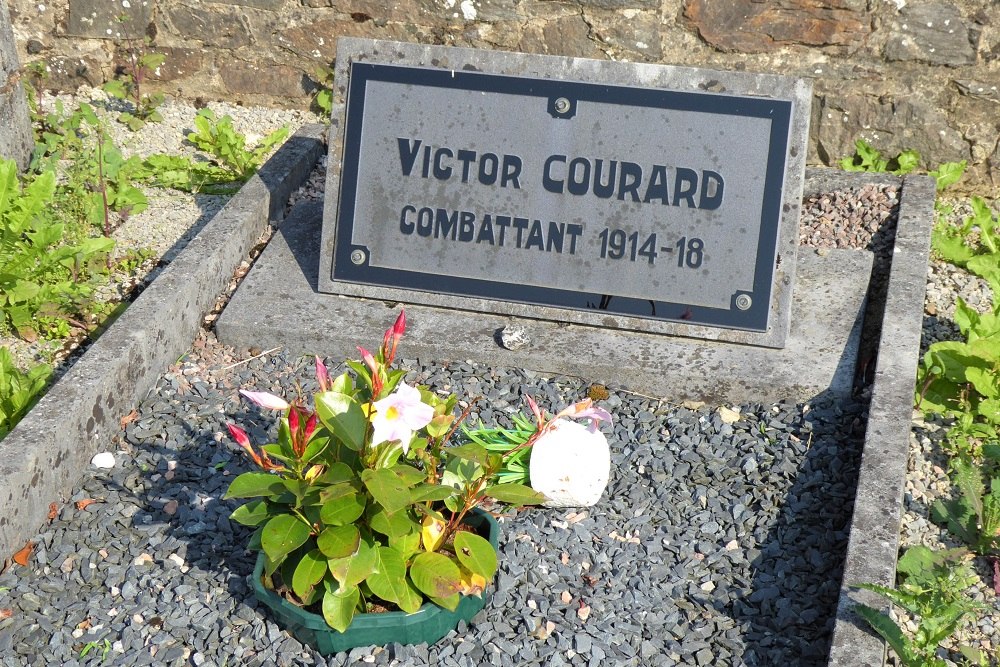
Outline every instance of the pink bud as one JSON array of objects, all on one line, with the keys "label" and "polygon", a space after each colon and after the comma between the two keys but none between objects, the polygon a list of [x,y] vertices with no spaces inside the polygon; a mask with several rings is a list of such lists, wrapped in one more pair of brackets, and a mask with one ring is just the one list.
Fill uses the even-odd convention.
[{"label": "pink bud", "polygon": [[299,418],[299,408],[292,406],[288,413],[288,423],[290,432],[294,440],[299,430],[300,419]]},{"label": "pink bud", "polygon": [[317,381],[321,391],[327,391],[330,386],[330,380],[328,371],[322,360],[317,356],[315,356],[315,369]]},{"label": "pink bud", "polygon": [[376,362],[374,356],[368,351],[364,348],[360,346],[357,347],[362,356],[362,359],[366,365],[367,365],[374,375],[377,371]]},{"label": "pink bud", "polygon": [[314,413],[310,415],[310,416],[306,423],[303,435],[306,442],[312,437],[317,425],[317,415]]},{"label": "pink bud", "polygon": [[240,390],[241,394],[259,406],[267,409],[282,410],[288,410],[289,404],[283,399],[267,392],[256,392],[244,390]]},{"label": "pink bud", "polygon": [[231,423],[227,423],[227,427],[231,436],[241,447],[248,448],[250,447],[250,442],[248,436],[241,428]]}]

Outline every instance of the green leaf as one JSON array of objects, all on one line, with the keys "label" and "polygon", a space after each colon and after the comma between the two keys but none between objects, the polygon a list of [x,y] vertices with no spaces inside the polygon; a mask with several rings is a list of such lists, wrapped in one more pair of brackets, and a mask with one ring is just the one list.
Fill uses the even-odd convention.
[{"label": "green leaf", "polygon": [[356,525],[344,525],[324,529],[317,538],[317,545],[320,551],[329,559],[342,558],[355,553],[361,541],[359,530]]},{"label": "green leaf", "polygon": [[410,577],[417,589],[429,597],[439,599],[447,599],[461,590],[461,573],[456,563],[442,553],[436,552],[422,552],[413,559],[410,569]]},{"label": "green leaf", "polygon": [[366,506],[366,499],[364,495],[358,493],[352,484],[346,483],[341,483],[330,487],[321,493],[323,503],[320,516],[323,523],[330,526],[341,526],[352,523],[362,515]]},{"label": "green leaf", "polygon": [[360,600],[360,591],[357,586],[340,586],[335,589],[327,583],[326,591],[323,597],[322,612],[324,619],[329,626],[340,632],[345,632],[352,622],[356,608]]},{"label": "green leaf", "polygon": [[310,594],[312,590],[323,578],[327,571],[327,560],[317,548],[303,555],[296,567],[292,579],[292,590],[302,600],[306,599]]},{"label": "green leaf", "polygon": [[444,448],[444,453],[449,456],[476,463],[482,466],[489,465],[489,453],[484,446],[474,443],[469,443],[460,446]]},{"label": "green leaf", "polygon": [[406,575],[406,565],[403,555],[393,547],[377,546],[375,550],[376,556],[373,574],[367,577],[366,582],[373,594],[387,601],[396,603],[404,612],[413,613],[419,609],[423,602],[421,595],[409,582]]},{"label": "green leaf", "polygon": [[255,500],[246,503],[235,510],[230,516],[231,519],[243,525],[252,527],[261,524],[271,516],[271,509],[265,500]]},{"label": "green leaf", "polygon": [[366,469],[361,474],[362,481],[375,500],[390,514],[397,512],[411,503],[411,496],[409,487],[405,484],[389,469],[374,470]]},{"label": "green leaf", "polygon": [[390,538],[399,538],[417,532],[419,528],[418,524],[410,517],[410,513],[404,509],[393,513],[388,513],[384,510],[379,510],[372,514],[369,520],[369,525],[372,530],[385,535]]},{"label": "green leaf", "polygon": [[414,531],[403,535],[389,536],[389,545],[401,553],[406,560],[420,549],[421,536],[419,530],[414,529]]},{"label": "green leaf", "polygon": [[545,503],[546,498],[544,495],[522,484],[499,484],[489,487],[486,491],[486,495],[492,497],[501,502],[517,506]]},{"label": "green leaf", "polygon": [[919,166],[920,158],[919,153],[913,150],[905,150],[896,157],[897,168],[893,172],[894,174],[903,175],[911,173]]},{"label": "green leaf", "polygon": [[855,611],[883,638],[904,662],[904,664],[914,664],[914,656],[910,646],[910,641],[892,619],[888,615],[867,606],[859,604],[855,607]]},{"label": "green leaf", "polygon": [[330,572],[342,586],[354,586],[359,584],[374,572],[376,559],[375,545],[363,540],[358,545],[357,551],[353,555],[329,560],[328,565]]},{"label": "green leaf", "polygon": [[398,464],[389,468],[402,484],[408,488],[413,486],[425,480],[427,476],[424,472],[412,466],[405,464]]},{"label": "green leaf", "polygon": [[455,489],[449,486],[444,486],[428,484],[422,484],[413,489],[411,498],[411,502],[416,503],[421,503],[431,501],[442,501],[455,495]]},{"label": "green leaf", "polygon": [[348,395],[331,391],[318,393],[315,398],[316,410],[318,417],[325,427],[332,432],[334,436],[352,450],[359,451],[363,447],[367,421],[361,407],[353,397]]},{"label": "green leaf", "polygon": [[276,564],[280,563],[286,555],[298,548],[308,540],[310,535],[310,528],[297,518],[288,514],[281,514],[270,519],[264,526],[261,536],[261,544],[266,555]]},{"label": "green leaf", "polygon": [[967,161],[964,160],[960,162],[951,162],[943,163],[936,169],[928,173],[936,180],[936,187],[938,191],[946,189],[960,180],[967,166]]},{"label": "green leaf", "polygon": [[285,488],[280,477],[269,473],[257,472],[247,472],[236,477],[230,485],[223,499],[268,496],[276,496],[284,492]]},{"label": "green leaf", "polygon": [[472,572],[480,575],[488,581],[492,579],[497,569],[497,552],[489,541],[474,533],[467,531],[457,531],[455,535],[454,544],[456,557],[463,566]]}]

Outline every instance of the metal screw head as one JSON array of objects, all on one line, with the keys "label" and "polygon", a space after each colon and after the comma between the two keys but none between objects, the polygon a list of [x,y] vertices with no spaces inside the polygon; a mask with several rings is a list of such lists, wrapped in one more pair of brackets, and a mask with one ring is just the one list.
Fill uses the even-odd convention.
[{"label": "metal screw head", "polygon": [[735,303],[737,308],[744,311],[749,309],[752,305],[752,299],[749,295],[741,294],[736,297]]},{"label": "metal screw head", "polygon": [[366,257],[366,253],[362,250],[356,249],[351,252],[351,259],[352,263],[356,265],[361,265],[365,263]]},{"label": "metal screw head", "polygon": [[564,97],[560,97],[555,100],[554,104],[554,108],[556,112],[561,114],[566,112],[570,110],[571,105],[570,101]]}]

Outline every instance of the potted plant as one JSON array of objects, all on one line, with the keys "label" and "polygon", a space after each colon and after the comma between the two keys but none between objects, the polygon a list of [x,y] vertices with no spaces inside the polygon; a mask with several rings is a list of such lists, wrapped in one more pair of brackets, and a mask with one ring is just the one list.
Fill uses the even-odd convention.
[{"label": "potted plant", "polygon": [[[471,408],[456,417],[457,396],[441,397],[426,388],[408,386],[403,380],[405,371],[391,368],[406,324],[401,312],[374,355],[360,346],[361,361],[347,361],[350,372],[331,379],[324,364],[316,358],[317,391],[310,405],[300,396],[290,402],[266,392],[240,391],[246,398],[264,408],[282,411],[276,442],[255,449],[242,429],[230,423],[229,432],[260,470],[236,476],[224,497],[249,500],[232,513],[233,520],[255,528],[249,547],[260,552],[253,577],[254,592],[300,640],[312,644],[324,654],[369,644],[434,642],[484,606],[484,592],[496,573],[498,526],[494,518],[476,507],[488,498],[515,506],[540,503],[546,498],[524,484],[497,478],[505,459],[475,441],[449,447],[450,439]],[[587,400],[572,408],[573,416],[599,421],[608,415]],[[520,444],[523,450],[534,443],[530,437]]]}]

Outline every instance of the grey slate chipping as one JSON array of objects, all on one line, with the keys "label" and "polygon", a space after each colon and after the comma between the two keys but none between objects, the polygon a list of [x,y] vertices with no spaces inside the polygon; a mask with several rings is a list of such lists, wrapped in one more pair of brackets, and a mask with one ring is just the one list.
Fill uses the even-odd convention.
[{"label": "grey slate chipping", "polygon": [[112,449],[121,432],[120,420],[148,391],[159,375],[187,349],[196,335],[202,316],[210,310],[234,271],[258,239],[270,219],[278,219],[290,193],[300,185],[322,153],[322,127],[313,124],[298,131],[232,199],[55,385],[20,424],[0,443],[0,553],[5,557],[23,546],[25,540],[44,523],[49,504],[65,500],[92,456],[100,449]]}]

